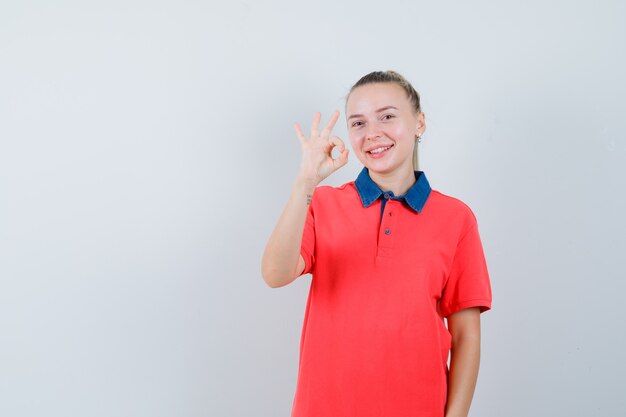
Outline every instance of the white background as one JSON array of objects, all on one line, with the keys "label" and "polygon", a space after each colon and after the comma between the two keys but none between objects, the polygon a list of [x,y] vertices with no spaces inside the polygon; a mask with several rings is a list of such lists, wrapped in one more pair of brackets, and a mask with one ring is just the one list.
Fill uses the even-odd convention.
[{"label": "white background", "polygon": [[[170,1],[4,1],[0,5],[0,416],[289,416],[296,382],[300,332],[311,275],[305,275],[286,287],[271,289],[264,282],[259,269],[264,246],[284,206],[299,164],[300,148],[291,124],[298,121],[308,130],[314,111],[322,111],[324,123],[335,108],[343,112],[335,132],[348,143],[343,115],[344,98],[352,84],[369,71],[393,69],[405,75],[420,93],[427,124],[419,158],[433,188],[467,202],[478,218],[493,288],[493,309],[483,314],[481,368],[470,416],[614,416],[626,414],[623,316],[626,200],[625,143],[626,6],[621,1],[427,2],[405,1],[232,2]],[[351,152],[350,163],[323,183],[336,186],[355,179],[361,166]]]}]

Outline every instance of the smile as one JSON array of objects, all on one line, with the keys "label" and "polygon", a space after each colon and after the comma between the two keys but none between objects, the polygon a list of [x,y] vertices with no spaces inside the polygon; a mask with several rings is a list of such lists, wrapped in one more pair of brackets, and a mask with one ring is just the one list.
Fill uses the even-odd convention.
[{"label": "smile", "polygon": [[380,157],[384,155],[387,151],[393,147],[393,145],[389,145],[389,146],[380,147],[366,152],[373,157]]}]

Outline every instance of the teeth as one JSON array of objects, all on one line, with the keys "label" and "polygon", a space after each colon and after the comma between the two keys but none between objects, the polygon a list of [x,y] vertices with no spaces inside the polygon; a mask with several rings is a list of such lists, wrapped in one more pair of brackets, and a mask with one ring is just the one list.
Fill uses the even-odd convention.
[{"label": "teeth", "polygon": [[382,148],[378,148],[374,150],[370,151],[370,153],[380,153],[390,148],[390,146]]}]

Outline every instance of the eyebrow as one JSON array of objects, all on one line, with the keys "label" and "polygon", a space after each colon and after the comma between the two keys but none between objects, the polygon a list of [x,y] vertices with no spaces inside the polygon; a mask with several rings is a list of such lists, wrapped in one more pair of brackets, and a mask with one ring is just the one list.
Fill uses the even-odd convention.
[{"label": "eyebrow", "polygon": [[[376,110],[376,114],[377,113],[387,110],[392,109],[399,110],[395,107],[393,106],[387,106]],[[360,114],[355,114],[348,117],[348,121],[349,120],[353,118],[362,117],[364,116]]]}]

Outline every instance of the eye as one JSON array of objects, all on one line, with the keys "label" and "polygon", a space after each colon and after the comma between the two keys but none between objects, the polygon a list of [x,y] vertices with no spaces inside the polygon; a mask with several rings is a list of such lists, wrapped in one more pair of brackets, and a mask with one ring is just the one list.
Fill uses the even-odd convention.
[{"label": "eye", "polygon": [[395,117],[395,115],[391,114],[387,114],[382,117],[384,120],[388,120]]},{"label": "eye", "polygon": [[357,127],[361,125],[363,123],[360,121],[355,121],[352,125],[352,127]]}]

